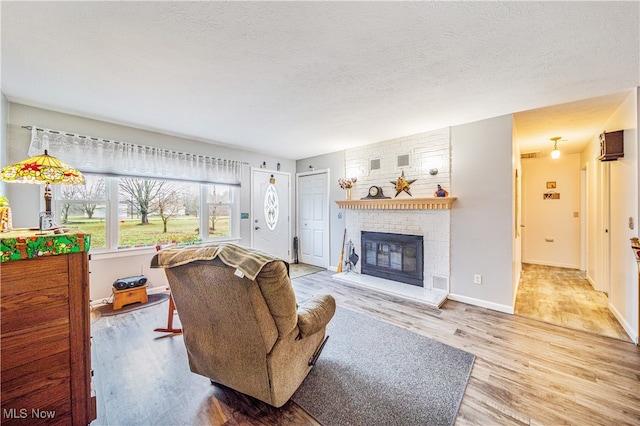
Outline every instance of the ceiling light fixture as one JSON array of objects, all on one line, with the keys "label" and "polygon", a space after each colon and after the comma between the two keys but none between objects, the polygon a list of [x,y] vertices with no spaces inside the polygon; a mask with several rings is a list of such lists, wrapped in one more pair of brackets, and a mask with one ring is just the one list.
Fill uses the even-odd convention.
[{"label": "ceiling light fixture", "polygon": [[557,147],[557,142],[562,138],[560,137],[554,137],[550,139],[553,141],[554,141],[554,148],[552,152],[551,153],[551,157],[552,159],[556,159],[560,158],[561,153],[559,149]]}]

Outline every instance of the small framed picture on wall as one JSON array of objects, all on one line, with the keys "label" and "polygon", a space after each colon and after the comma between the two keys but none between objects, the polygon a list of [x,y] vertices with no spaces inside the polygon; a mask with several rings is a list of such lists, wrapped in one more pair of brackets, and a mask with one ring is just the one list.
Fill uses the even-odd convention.
[{"label": "small framed picture on wall", "polygon": [[556,182],[554,181],[550,181],[546,182],[546,188],[549,189],[555,189],[556,187]]}]

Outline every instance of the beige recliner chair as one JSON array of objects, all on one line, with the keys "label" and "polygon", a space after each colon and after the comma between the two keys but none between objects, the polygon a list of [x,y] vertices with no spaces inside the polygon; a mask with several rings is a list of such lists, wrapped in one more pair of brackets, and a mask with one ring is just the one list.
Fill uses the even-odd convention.
[{"label": "beige recliner chair", "polygon": [[212,382],[219,383],[277,407],[286,403],[308,374],[324,346],[326,325],[335,313],[335,299],[329,295],[316,296],[297,307],[288,272],[288,264],[258,251],[231,244],[162,249],[154,256],[151,267],[164,268],[181,322],[191,371],[210,378]]}]

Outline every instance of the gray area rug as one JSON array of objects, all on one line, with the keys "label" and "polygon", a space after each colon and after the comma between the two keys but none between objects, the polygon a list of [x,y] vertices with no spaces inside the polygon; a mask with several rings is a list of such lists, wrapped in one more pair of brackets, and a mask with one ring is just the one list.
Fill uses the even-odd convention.
[{"label": "gray area rug", "polygon": [[453,425],[462,399],[475,358],[472,354],[435,341],[403,329],[343,308],[339,308],[328,326],[329,339],[316,365],[291,399],[325,426],[340,425]]}]

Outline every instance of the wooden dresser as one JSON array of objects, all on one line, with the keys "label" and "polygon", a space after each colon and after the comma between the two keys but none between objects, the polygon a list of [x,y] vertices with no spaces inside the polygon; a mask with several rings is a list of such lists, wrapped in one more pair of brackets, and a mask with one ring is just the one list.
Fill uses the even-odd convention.
[{"label": "wooden dresser", "polygon": [[96,404],[91,385],[90,316],[88,254],[91,236],[80,233],[38,235],[15,231],[2,234],[0,241],[1,256],[0,270],[1,286],[0,290],[1,328],[0,344],[1,388],[0,424],[5,425],[15,424],[26,425],[86,425],[96,418]]}]

